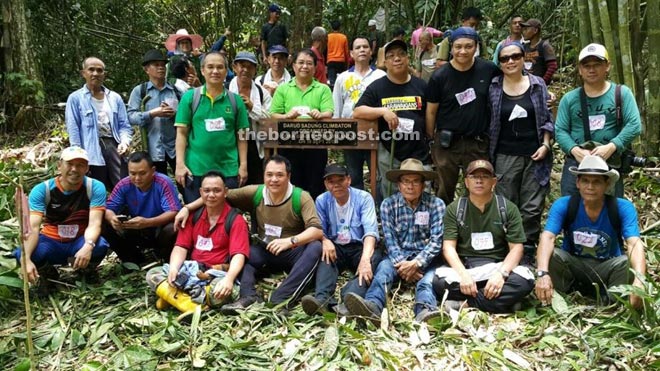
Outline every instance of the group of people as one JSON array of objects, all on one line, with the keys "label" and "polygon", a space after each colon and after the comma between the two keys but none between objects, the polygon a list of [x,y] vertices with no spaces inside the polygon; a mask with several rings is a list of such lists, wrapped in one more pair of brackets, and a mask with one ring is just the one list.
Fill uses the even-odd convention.
[{"label": "group of people", "polygon": [[[551,301],[554,288],[564,293],[576,288],[609,300],[607,288],[627,282],[640,286],[646,268],[635,208],[623,195],[621,176],[610,167],[620,166],[622,154],[640,132],[639,113],[630,89],[608,81],[609,57],[603,45],[589,44],[578,55],[578,69],[584,85],[564,95],[555,121],[547,105],[554,99],[546,88],[556,67],[551,46],[540,39],[541,22],[512,17],[510,37],[498,44],[494,63],[479,56],[481,39],[476,29],[482,14],[473,8],[466,9],[462,26],[448,32],[438,49],[427,49],[435,33],[420,22],[415,46],[423,51],[419,70],[411,67],[409,45],[399,37],[381,46],[384,70],[374,67],[378,37],[356,36],[347,48],[354,65],[342,72],[340,63],[329,64],[333,89],[326,83],[324,54],[329,37],[321,26],[312,29],[312,46],[292,55],[293,77],[288,71],[287,29],[277,22],[282,9],[273,4],[262,32],[262,50],[269,68],[257,77],[258,57],[249,51],[239,51],[230,66],[226,54],[212,50],[199,58],[200,79],[195,80],[195,64],[184,58],[188,91],[167,77],[174,63],[158,50],[147,51],[141,62],[149,80],[134,87],[126,108],[120,96],[103,85],[106,67],[98,57],[86,58],[81,71],[86,84],[67,99],[66,120],[71,146],[61,153],[57,177],[36,186],[30,194],[31,233],[25,243],[27,279],[33,281],[59,263],[90,271],[111,248],[122,261],[140,264],[153,258],[169,262],[148,272],[147,283],[159,296],[159,307],[188,308],[181,300],[216,306],[225,314],[236,313],[263,299],[256,291],[257,278],[273,271],[287,271],[287,278],[268,296],[268,303],[288,310],[299,301],[308,315],[329,311],[363,317],[378,323],[392,285],[400,280],[416,285],[415,319],[422,322],[439,315],[439,299],[448,311],[470,306],[494,313],[510,312],[533,290],[544,305]],[[277,120],[347,118],[378,122],[378,191],[374,196],[362,190],[365,151],[344,151],[345,164],[329,164],[326,149],[284,149],[265,159],[263,143],[248,135],[268,117]],[[553,161],[552,148],[555,138],[566,155],[561,184],[563,197],[552,204],[544,230],[541,224]],[[146,150],[129,154],[133,125],[141,129]],[[174,50],[190,50],[195,41],[187,32],[172,36]],[[338,275],[345,269],[356,274],[335,299]],[[454,198],[462,171],[466,196]],[[526,65],[545,61],[542,73]],[[563,246],[555,248],[555,237],[563,231]],[[242,217],[240,212],[250,213],[251,228]],[[630,295],[631,304],[640,306],[639,297]],[[314,281],[314,293],[305,295],[306,288]],[[236,77],[226,83],[230,67]],[[176,182],[167,176],[168,165]]]}]

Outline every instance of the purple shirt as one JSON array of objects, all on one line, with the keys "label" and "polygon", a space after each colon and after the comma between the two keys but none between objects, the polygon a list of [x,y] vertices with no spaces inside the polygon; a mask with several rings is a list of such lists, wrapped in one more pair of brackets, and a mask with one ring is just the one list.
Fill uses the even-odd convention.
[{"label": "purple shirt", "polygon": [[177,211],[181,209],[181,205],[177,195],[176,187],[170,178],[162,174],[157,172],[154,178],[153,183],[150,189],[144,192],[130,182],[130,177],[124,178],[117,183],[109,197],[107,203],[106,208],[116,213],[122,212],[123,207],[127,207],[130,216],[134,217],[139,216],[147,218],[155,217],[169,211]]}]

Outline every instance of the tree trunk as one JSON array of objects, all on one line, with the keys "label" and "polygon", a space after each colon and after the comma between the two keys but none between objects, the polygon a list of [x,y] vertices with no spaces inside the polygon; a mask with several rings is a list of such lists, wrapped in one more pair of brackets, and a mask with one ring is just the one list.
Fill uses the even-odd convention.
[{"label": "tree trunk", "polygon": [[25,7],[24,0],[2,0],[2,6],[3,28],[4,32],[1,44],[3,52],[5,67],[7,72],[16,72],[24,74],[26,78],[33,80],[41,81],[38,67],[31,41],[29,27],[25,15]]},{"label": "tree trunk", "polygon": [[[591,41],[587,42],[587,44],[583,44],[582,47],[586,46],[589,43],[593,42],[603,44],[603,40],[601,30],[601,26],[600,17],[596,16],[598,13],[598,0],[587,0],[588,6],[588,14],[594,16],[590,16],[591,34]],[[581,39],[582,41],[582,35],[580,35]]]},{"label": "tree trunk", "polygon": [[660,44],[660,0],[647,0],[647,18],[649,54],[648,55],[648,89],[646,111],[646,119],[644,123],[642,135],[644,139],[642,143],[644,155],[658,155],[660,148],[660,114],[660,57],[657,48]]},{"label": "tree trunk", "polygon": [[616,49],[613,32],[613,28],[611,24],[610,19],[607,0],[601,0],[599,3],[599,11],[603,32],[605,46],[610,56],[610,78],[619,84],[622,80],[621,73],[619,64],[617,62],[616,53]]},{"label": "tree trunk", "polygon": [[579,30],[580,48],[581,48],[589,44],[593,40],[592,35],[593,24],[595,17],[589,17],[590,11],[588,4],[588,0],[578,0],[577,5],[579,17],[578,18],[579,26]]},{"label": "tree trunk", "polygon": [[644,71],[642,60],[642,52],[644,43],[645,35],[642,31],[641,26],[641,18],[640,14],[641,10],[640,5],[640,0],[630,0],[630,12],[631,38],[633,72],[635,81],[635,97],[640,110],[643,109],[645,99],[644,94],[645,90]]},{"label": "tree trunk", "polygon": [[623,76],[623,81],[633,92],[636,91],[635,87],[635,83],[633,75],[633,68],[631,46],[631,36],[629,28],[629,0],[618,0],[618,33],[621,58],[621,69]]}]

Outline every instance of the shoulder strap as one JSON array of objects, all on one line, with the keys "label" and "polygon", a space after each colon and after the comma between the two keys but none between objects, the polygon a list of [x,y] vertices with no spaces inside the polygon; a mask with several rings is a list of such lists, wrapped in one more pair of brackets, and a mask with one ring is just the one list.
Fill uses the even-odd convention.
[{"label": "shoulder strap", "polygon": [[141,101],[143,100],[146,95],[146,88],[147,82],[143,82],[141,85],[140,90],[140,97]]},{"label": "shoulder strap", "polygon": [[236,209],[232,207],[229,212],[226,218],[225,223],[224,225],[226,234],[229,236],[231,228],[237,215],[239,214],[237,210]]},{"label": "shoulder strap", "polygon": [[292,194],[292,206],[293,210],[296,215],[301,216],[301,201],[302,189],[298,187],[294,187]]},{"label": "shoulder strap", "polygon": [[564,232],[564,238],[569,238],[572,242],[572,237],[567,236],[568,231],[575,220],[578,211],[579,205],[581,198],[578,193],[574,195],[571,195],[569,199],[567,212],[562,225],[562,228]]},{"label": "shoulder strap", "polygon": [[255,84],[255,85],[257,88],[259,94],[260,100],[260,102],[263,106],[263,91],[262,87],[258,84]]},{"label": "shoulder strap", "polygon": [[87,176],[86,177],[86,190],[87,196],[90,202],[91,202],[92,196],[93,181],[91,177]]},{"label": "shoulder strap", "polygon": [[608,212],[608,216],[611,224],[613,228],[617,234],[619,241],[623,240],[621,224],[621,221],[618,208],[617,197],[610,195],[605,195],[605,201]]},{"label": "shoulder strap", "polygon": [[251,215],[251,227],[252,233],[257,233],[257,232],[256,209],[263,199],[263,194],[264,184],[259,184],[261,185],[258,185],[257,189],[253,197],[253,209]]},{"label": "shoulder strap", "polygon": [[205,207],[199,207],[201,208],[197,209],[193,215],[193,220],[192,218],[193,225],[197,223],[201,217],[202,214]]},{"label": "shoulder strap", "polygon": [[584,88],[580,88],[580,98],[582,114],[582,118],[584,135],[584,141],[591,141],[591,135],[589,125],[589,119],[586,94]]},{"label": "shoulder strap", "polygon": [[227,90],[227,95],[232,108],[232,112],[235,118],[236,117],[238,112],[237,109],[236,96],[234,93]]},{"label": "shoulder strap", "polygon": [[616,84],[615,89],[615,94],[616,116],[616,120],[617,132],[620,132],[622,128],[622,99],[621,86],[620,84]]},{"label": "shoulder strap", "polygon": [[506,199],[501,195],[497,194],[495,195],[496,201],[496,205],[498,209],[499,215],[500,213],[500,218],[505,234],[508,233],[508,223],[507,210],[507,206]]},{"label": "shoulder strap", "polygon": [[45,207],[43,215],[46,216],[47,211],[49,203],[50,203],[50,191],[49,187],[48,180],[46,180],[43,182],[45,190],[44,191],[44,203]]},{"label": "shoulder strap", "polygon": [[266,72],[263,74],[262,75],[260,81],[260,85],[263,85],[265,81],[265,78]]},{"label": "shoulder strap", "polygon": [[457,213],[457,222],[459,227],[462,228],[465,226],[465,222],[467,203],[467,197],[463,196],[464,197],[460,197],[458,204]]},{"label": "shoulder strap", "polygon": [[168,79],[167,80],[167,81],[172,87],[174,91],[176,97],[180,102],[182,94],[180,90],[176,87],[176,82],[177,78],[176,77],[172,77]]},{"label": "shoulder strap", "polygon": [[191,104],[191,118],[193,117],[200,103],[201,97],[201,92],[202,86],[194,88],[193,98]]}]

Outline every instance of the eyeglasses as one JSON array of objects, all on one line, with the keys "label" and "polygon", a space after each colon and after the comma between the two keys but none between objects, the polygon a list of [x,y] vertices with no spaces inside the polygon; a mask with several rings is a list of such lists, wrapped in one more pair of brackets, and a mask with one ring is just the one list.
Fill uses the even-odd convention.
[{"label": "eyeglasses", "polygon": [[494,177],[489,175],[483,174],[479,175],[471,174],[466,176],[468,177],[466,178],[473,180],[478,180],[482,181],[491,179]]},{"label": "eyeglasses", "polygon": [[418,180],[411,180],[405,179],[407,180],[400,180],[400,183],[406,186],[412,186],[410,185],[417,186],[418,186],[424,183],[424,181],[422,180],[416,179]]},{"label": "eyeglasses", "polygon": [[507,63],[509,60],[518,61],[525,55],[522,53],[517,53],[513,54],[504,56],[500,56],[498,59],[500,63]]},{"label": "eyeglasses", "polygon": [[390,53],[389,53],[384,57],[388,60],[391,60],[397,58],[404,58],[408,56],[407,52],[401,51],[397,53],[396,52]]},{"label": "eyeglasses", "polygon": [[312,62],[298,61],[294,64],[298,64],[297,65],[302,67],[303,66],[310,66],[308,67],[314,66],[314,63]]}]

